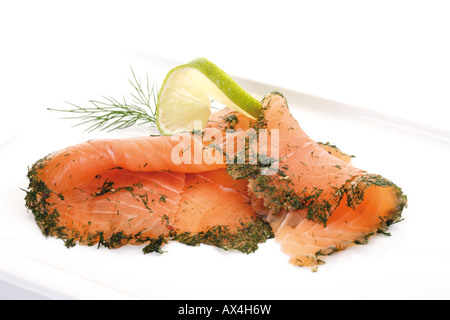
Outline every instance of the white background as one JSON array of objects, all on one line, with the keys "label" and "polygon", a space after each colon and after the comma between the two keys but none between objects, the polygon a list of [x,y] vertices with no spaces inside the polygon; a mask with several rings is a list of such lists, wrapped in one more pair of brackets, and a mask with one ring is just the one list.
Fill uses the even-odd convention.
[{"label": "white background", "polygon": [[117,88],[122,88],[129,76],[129,67],[121,63],[131,51],[143,51],[185,62],[199,56],[206,57],[231,74],[290,89],[377,111],[446,131],[450,130],[450,3],[446,1],[264,1],[169,1],[60,1],[1,1],[0,6],[0,145],[9,139],[11,134],[31,124],[46,107],[62,107],[64,101],[81,102],[103,95],[115,94]]},{"label": "white background", "polygon": [[[109,93],[110,87],[102,86],[102,79],[115,77],[111,67],[115,60],[131,50],[141,50],[171,57],[183,62],[199,56],[207,57],[229,73],[364,107],[377,110],[449,130],[450,89],[450,6],[447,1],[284,1],[234,1],[133,1],[20,1],[2,1],[0,5],[0,85],[3,113],[14,111],[20,113],[29,108],[69,99],[74,91],[90,94]],[[17,116],[8,116],[8,119],[15,120]]]}]

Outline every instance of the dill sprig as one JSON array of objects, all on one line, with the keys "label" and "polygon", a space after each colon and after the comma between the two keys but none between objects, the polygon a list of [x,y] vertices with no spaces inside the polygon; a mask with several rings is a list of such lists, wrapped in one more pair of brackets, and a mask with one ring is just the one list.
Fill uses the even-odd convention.
[{"label": "dill sprig", "polygon": [[141,125],[149,123],[156,125],[156,112],[157,96],[158,90],[155,83],[151,88],[147,76],[145,85],[141,81],[136,75],[132,68],[132,77],[129,81],[133,88],[133,92],[129,94],[132,96],[128,102],[124,95],[122,102],[110,96],[102,96],[103,101],[93,100],[89,100],[91,107],[82,107],[69,102],[65,102],[74,107],[73,109],[56,109],[48,108],[48,110],[73,114],[73,116],[62,118],[65,119],[77,119],[82,121],[74,126],[88,125],[86,131],[91,132],[95,130],[106,131],[110,131],[128,128],[136,124]]}]

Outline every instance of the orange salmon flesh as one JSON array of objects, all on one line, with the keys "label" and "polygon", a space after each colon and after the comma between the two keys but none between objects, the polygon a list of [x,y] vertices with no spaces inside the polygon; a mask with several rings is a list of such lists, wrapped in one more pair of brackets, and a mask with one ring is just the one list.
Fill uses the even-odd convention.
[{"label": "orange salmon flesh", "polygon": [[[391,224],[401,221],[401,214],[407,202],[406,197],[394,183],[378,175],[353,167],[350,156],[333,146],[313,141],[301,128],[290,112],[286,99],[280,93],[270,93],[263,98],[261,116],[255,121],[227,108],[213,114],[201,134],[184,133],[175,138],[164,136],[109,140],[93,140],[58,151],[36,162],[28,172],[30,182],[26,197],[26,204],[44,235],[62,238],[68,248],[76,244],[89,245],[102,245],[112,249],[128,244],[142,244],[144,253],[162,252],[161,247],[171,239],[190,245],[209,244],[228,250],[236,250],[246,253],[254,252],[260,243],[274,237],[292,264],[311,267],[315,271],[326,256],[356,244],[365,244],[373,234],[384,233]],[[244,162],[230,161],[230,154],[224,155],[223,150],[232,149],[232,157],[250,153],[249,143],[230,146],[229,139],[217,139],[218,132],[224,136],[234,129],[231,137],[248,141],[248,131],[258,134],[269,133],[258,146],[271,145],[253,163],[248,156]],[[198,145],[202,151],[202,161],[174,163],[173,154],[194,159]],[[206,152],[211,147],[215,152]],[[216,138],[204,139],[208,135]],[[225,161],[216,162],[218,157]]]}]

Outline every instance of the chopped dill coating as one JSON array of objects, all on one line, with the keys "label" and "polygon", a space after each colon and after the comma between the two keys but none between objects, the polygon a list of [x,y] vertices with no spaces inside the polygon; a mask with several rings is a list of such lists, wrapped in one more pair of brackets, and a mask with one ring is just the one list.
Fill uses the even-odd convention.
[{"label": "chopped dill coating", "polygon": [[149,242],[148,243],[142,250],[144,254],[152,253],[154,252],[162,254],[163,252],[161,248],[164,244],[168,243],[168,239],[163,235],[158,236],[160,237],[154,238],[147,238],[145,242]]},{"label": "chopped dill coating", "polygon": [[241,226],[237,231],[233,232],[226,226],[216,226],[212,227],[206,231],[193,234],[189,232],[174,234],[173,239],[190,246],[197,246],[203,243],[215,246],[225,250],[236,250],[247,254],[255,252],[258,248],[258,244],[274,237],[273,231],[268,223],[260,219],[256,219],[251,222],[246,224],[241,222]]},{"label": "chopped dill coating", "polygon": [[233,113],[232,113],[228,115],[223,117],[224,120],[227,125],[227,129],[234,129],[239,122],[239,120],[235,114]]}]

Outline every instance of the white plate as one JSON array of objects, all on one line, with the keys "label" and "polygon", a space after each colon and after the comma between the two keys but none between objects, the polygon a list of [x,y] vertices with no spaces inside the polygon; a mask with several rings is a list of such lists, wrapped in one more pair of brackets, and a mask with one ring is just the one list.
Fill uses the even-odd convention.
[{"label": "white plate", "polygon": [[[246,89],[260,96],[277,89],[286,96],[292,111],[305,131],[315,140],[334,143],[346,152],[355,155],[354,162],[355,166],[387,177],[403,188],[409,199],[409,206],[404,212],[405,221],[391,227],[392,237],[377,235],[365,246],[357,246],[328,257],[317,273],[312,273],[310,269],[291,266],[273,239],[262,245],[256,253],[248,255],[232,252],[225,252],[209,246],[191,247],[172,242],[164,248],[168,253],[143,255],[139,246],[128,246],[115,250],[78,246],[67,250],[61,240],[43,237],[36,225],[33,216],[25,209],[23,188],[27,187],[27,167],[45,155],[61,148],[92,138],[133,136],[147,134],[146,127],[111,133],[84,133],[81,128],[70,128],[72,122],[60,120],[44,108],[35,112],[26,129],[11,134],[0,147],[0,163],[3,170],[0,197],[0,280],[48,298],[103,299],[129,298],[134,299],[343,299],[450,298],[450,255],[447,245],[447,230],[450,223],[450,210],[446,202],[449,190],[450,132],[430,128],[344,104],[269,85],[234,77]],[[149,74],[151,80],[161,83],[168,70],[181,63],[135,51],[128,62],[138,75]]]}]

